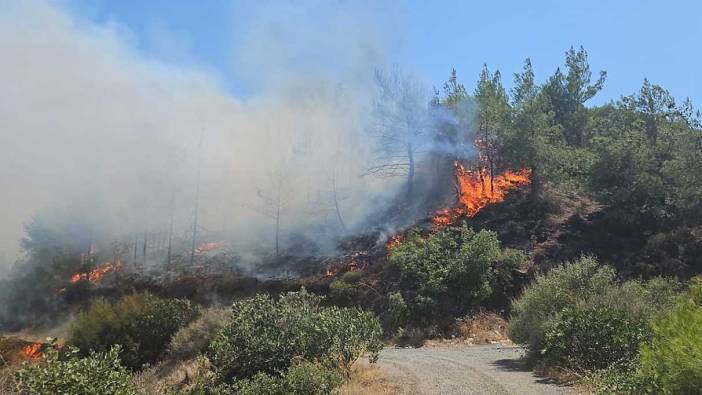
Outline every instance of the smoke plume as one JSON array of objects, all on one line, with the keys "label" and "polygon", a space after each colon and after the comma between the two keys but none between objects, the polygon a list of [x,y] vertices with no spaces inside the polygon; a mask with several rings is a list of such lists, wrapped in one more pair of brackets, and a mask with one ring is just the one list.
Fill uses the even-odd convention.
[{"label": "smoke plume", "polygon": [[[122,26],[81,22],[54,3],[46,1],[16,1],[0,5],[0,83],[4,90],[0,102],[0,257],[10,262],[19,257],[24,225],[33,221],[65,233],[76,224],[76,241],[81,233],[90,241],[133,240],[144,234],[166,232],[172,221],[176,234],[185,241],[197,210],[200,234],[225,234],[241,248],[272,248],[273,212],[280,209],[281,228],[286,236],[300,231],[312,238],[358,225],[382,197],[392,194],[402,181],[359,176],[368,165],[372,149],[363,121],[373,92],[373,71],[392,62],[391,48],[399,44],[387,19],[379,21],[377,6],[362,7],[355,2],[314,2],[300,7],[284,3],[257,7],[243,29],[232,72],[251,80],[257,91],[243,99],[225,89],[217,78],[203,71],[147,58],[134,49]],[[343,227],[334,209],[335,199],[343,218]]]}]

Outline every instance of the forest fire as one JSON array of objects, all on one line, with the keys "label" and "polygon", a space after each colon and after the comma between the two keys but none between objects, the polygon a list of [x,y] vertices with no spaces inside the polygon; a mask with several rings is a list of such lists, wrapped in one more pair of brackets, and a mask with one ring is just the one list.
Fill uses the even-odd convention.
[{"label": "forest fire", "polygon": [[218,249],[223,248],[225,244],[224,242],[219,241],[217,242],[213,242],[203,243],[199,245],[195,248],[195,252],[198,253],[202,253]]},{"label": "forest fire", "polygon": [[456,180],[458,192],[458,205],[451,209],[444,209],[437,212],[433,220],[434,228],[442,228],[456,221],[461,216],[471,217],[478,213],[485,206],[503,201],[507,192],[530,182],[530,173],[527,168],[516,172],[508,170],[492,178],[488,171],[484,168],[473,171],[467,169],[458,161],[454,161]]},{"label": "forest fire", "polygon": [[22,354],[26,357],[32,359],[38,359],[42,358],[43,354],[41,351],[43,344],[42,342],[36,342],[34,343],[26,346],[22,348]]},{"label": "forest fire", "polygon": [[[352,254],[349,262],[345,266],[346,272],[350,272],[364,269],[368,266],[369,262],[369,257],[367,251],[357,251]],[[325,277],[335,277],[344,267],[344,265],[337,265],[337,266],[328,268],[325,272]]]},{"label": "forest fire", "polygon": [[386,241],[385,246],[387,252],[389,253],[391,249],[401,244],[404,238],[404,235],[400,233],[392,236]]},{"label": "forest fire", "polygon": [[106,274],[117,271],[121,268],[122,264],[119,260],[115,263],[107,262],[94,269],[87,273],[77,273],[73,274],[69,280],[72,284],[82,280],[87,280],[92,283],[96,283],[100,281]]}]

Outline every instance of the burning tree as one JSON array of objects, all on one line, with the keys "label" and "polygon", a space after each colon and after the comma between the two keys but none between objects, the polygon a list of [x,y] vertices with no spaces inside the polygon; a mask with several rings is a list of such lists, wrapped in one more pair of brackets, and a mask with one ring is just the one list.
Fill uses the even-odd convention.
[{"label": "burning tree", "polygon": [[475,144],[478,149],[480,160],[488,170],[489,176],[489,184],[491,193],[494,193],[494,184],[495,174],[498,158],[497,159],[498,137],[501,130],[508,124],[509,114],[509,106],[506,93],[501,83],[501,76],[499,70],[492,74],[485,65],[479,79],[475,93],[475,97],[478,104],[478,112],[476,116],[478,127],[476,134]]},{"label": "burning tree", "polygon": [[376,151],[376,163],[365,173],[389,177],[407,175],[407,196],[411,196],[413,189],[417,155],[421,149],[430,125],[428,93],[420,83],[403,73],[397,68],[391,73],[387,74],[379,70],[376,74],[376,81],[378,89],[378,96],[374,104],[374,117],[373,132],[378,140]]}]

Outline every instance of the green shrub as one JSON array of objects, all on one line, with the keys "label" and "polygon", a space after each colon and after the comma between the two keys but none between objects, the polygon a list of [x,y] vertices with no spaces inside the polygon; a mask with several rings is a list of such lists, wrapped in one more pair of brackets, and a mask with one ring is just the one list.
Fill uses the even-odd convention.
[{"label": "green shrub", "polygon": [[176,359],[183,360],[191,358],[205,351],[211,341],[220,329],[229,321],[231,313],[229,309],[225,308],[210,308],[201,312],[200,316],[196,319],[178,330],[173,336],[168,347],[169,354]]},{"label": "green shrub", "polygon": [[631,319],[647,321],[662,311],[667,311],[674,307],[676,297],[679,293],[681,289],[681,284],[674,279],[657,277],[645,282],[637,280],[630,280],[625,282],[619,286],[608,288],[607,293],[599,297],[594,298],[592,302],[606,306],[615,306],[620,309],[626,311]]},{"label": "green shrub", "polygon": [[517,343],[526,344],[531,353],[543,349],[543,341],[546,328],[551,325],[561,311],[567,308],[573,308],[587,301],[592,300],[598,295],[604,295],[615,285],[615,272],[612,268],[599,266],[596,260],[590,257],[582,257],[577,261],[557,267],[542,275],[538,275],[534,281],[526,287],[521,297],[513,301],[509,333],[511,339]]},{"label": "green shrub", "polygon": [[624,364],[610,367],[594,373],[589,379],[593,386],[593,393],[597,395],[642,395],[648,393],[647,389],[651,384],[650,378],[644,377],[638,370],[639,359],[638,356]]},{"label": "green shrub", "polygon": [[389,261],[400,268],[403,275],[416,283],[421,293],[432,296],[447,294],[466,304],[478,303],[491,293],[490,282],[493,264],[501,257],[500,245],[496,233],[484,229],[477,233],[465,225],[460,228],[449,228],[436,232],[425,238],[415,231],[408,232],[404,240],[390,250]]},{"label": "green shrub", "polygon": [[393,331],[397,330],[397,329],[406,325],[409,313],[407,305],[401,293],[399,292],[393,292],[388,297],[388,304],[386,313],[384,318],[385,320],[386,327]]},{"label": "green shrub", "polygon": [[153,363],[163,354],[174,333],[193,319],[196,314],[195,308],[186,300],[174,299],[162,299],[147,293],[140,293],[122,297],[117,303],[111,303],[103,299],[94,300],[86,311],[82,312],[69,330],[69,343],[78,347],[84,356],[91,350],[102,352],[109,350],[112,345],[122,345],[121,360],[124,365],[133,370],[139,369],[146,363]]},{"label": "green shrub", "polygon": [[702,284],[698,283],[691,286],[689,290],[678,298],[676,306],[670,313],[661,315],[652,324],[653,337],[650,343],[642,345],[640,359],[640,372],[645,377],[649,377],[652,382],[649,388],[650,393],[669,394],[702,394]]},{"label": "green shrub", "polygon": [[[414,230],[407,232],[403,241],[391,249],[388,258],[393,268],[397,268],[401,275],[400,287],[408,305],[407,322],[402,324],[424,327],[434,325],[445,330],[452,324],[453,318],[462,316],[496,292],[496,297],[511,293],[512,269],[526,257],[518,251],[502,250],[496,233],[488,230],[474,231],[465,224],[460,227],[448,227],[425,236]],[[392,322],[385,321],[392,329]]]},{"label": "green shrub", "polygon": [[648,323],[631,319],[626,311],[605,307],[598,307],[594,306],[564,310],[559,317],[545,333],[544,346],[542,353],[543,360],[550,365],[588,371],[607,368],[615,364],[621,364],[637,356],[640,343],[649,337]]},{"label": "green shrub", "polygon": [[114,346],[104,353],[96,353],[92,352],[86,357],[80,358],[78,349],[69,347],[63,358],[59,358],[59,353],[53,346],[45,351],[43,362],[25,364],[16,374],[16,379],[20,393],[43,395],[66,394],[107,395],[127,395],[136,394],[136,390],[129,385],[130,374],[120,363],[119,354],[120,350],[119,346]]},{"label": "green shrub", "polygon": [[347,375],[350,375],[352,364],[365,353],[369,354],[370,362],[376,362],[379,354],[383,347],[382,339],[383,333],[381,326],[377,318],[373,313],[354,308],[344,308],[332,307],[321,310],[318,315],[319,319],[318,327],[322,329],[319,340],[321,344],[326,344],[323,354],[323,362],[331,365],[331,367],[339,369]]},{"label": "green shrub", "polygon": [[319,360],[335,368],[345,368],[363,353],[368,352],[372,361],[382,347],[380,324],[374,315],[356,308],[320,307],[321,298],[304,291],[286,294],[276,300],[267,295],[258,295],[252,298],[235,302],[232,307],[233,313],[231,319],[214,338],[206,354],[221,375],[226,379],[240,379],[250,378],[260,372],[271,374],[286,370],[296,357],[311,361]]},{"label": "green shrub", "polygon": [[[540,352],[549,347],[551,355],[543,362],[565,365],[571,368],[584,369],[602,368],[614,361],[613,356],[636,355],[632,348],[636,346],[646,331],[647,323],[653,315],[672,306],[674,297],[681,284],[671,279],[655,278],[647,282],[633,280],[620,284],[616,280],[614,269],[599,265],[594,258],[584,257],[572,263],[557,267],[535,279],[513,303],[509,332],[511,339],[528,347],[530,357],[537,359],[543,357]],[[587,338],[599,343],[588,347],[584,342],[582,350],[557,350],[567,342],[582,342]],[[596,350],[610,350],[601,356],[602,365],[589,360],[588,355]],[[548,330],[551,344],[547,344],[546,334]],[[590,336],[599,332],[599,336]]]},{"label": "green shrub", "polygon": [[332,281],[329,287],[329,298],[334,302],[338,304],[345,305],[352,305],[358,302],[360,293],[357,285],[349,283],[345,281],[339,279]]},{"label": "green shrub", "polygon": [[238,381],[234,384],[235,392],[240,395],[324,395],[333,393],[334,389],[338,387],[342,384],[343,380],[340,374],[334,370],[326,368],[319,364],[304,362],[294,362],[288,370],[282,377],[263,373],[258,373],[250,379],[246,379]]},{"label": "green shrub", "polygon": [[243,379],[236,382],[233,387],[235,393],[239,395],[284,395],[286,394],[282,378],[262,372],[260,372],[248,379]]}]

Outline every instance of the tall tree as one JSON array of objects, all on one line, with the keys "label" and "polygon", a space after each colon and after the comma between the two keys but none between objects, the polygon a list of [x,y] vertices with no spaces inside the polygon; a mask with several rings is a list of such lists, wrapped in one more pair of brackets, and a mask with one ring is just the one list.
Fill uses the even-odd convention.
[{"label": "tall tree", "polygon": [[435,142],[442,147],[458,156],[465,151],[471,151],[474,147],[473,135],[470,130],[473,120],[475,103],[463,84],[459,82],[456,70],[452,69],[449,79],[444,83],[442,96],[437,89],[431,106]]},{"label": "tall tree", "polygon": [[606,77],[606,71],[600,71],[597,81],[592,83],[592,75],[588,61],[588,54],[582,46],[576,51],[572,46],[566,53],[566,64],[567,74],[563,74],[559,68],[549,80],[544,89],[546,94],[549,98],[555,121],[562,126],[562,130],[569,145],[575,147],[582,147],[585,143],[585,132],[587,125],[587,110],[584,104],[603,88]]},{"label": "tall tree", "polygon": [[531,169],[531,186],[534,196],[540,191],[543,175],[552,173],[552,166],[551,162],[558,157],[554,152],[558,146],[559,137],[557,128],[553,128],[551,117],[547,109],[546,101],[540,87],[535,84],[535,78],[530,59],[526,58],[522,72],[514,74],[514,87],[510,90],[512,103],[509,127],[502,128],[500,152],[503,158],[510,166]]},{"label": "tall tree", "polygon": [[476,117],[478,128],[476,134],[476,144],[479,150],[480,158],[485,165],[489,172],[491,193],[495,191],[493,182],[498,161],[498,147],[499,143],[498,138],[502,133],[508,122],[509,112],[509,104],[506,92],[502,85],[500,72],[491,73],[485,64],[474,94],[478,107],[478,111]]},{"label": "tall tree", "polygon": [[376,157],[374,165],[367,170],[366,174],[373,174],[383,176],[407,176],[407,195],[409,199],[412,195],[418,154],[426,141],[430,127],[429,106],[429,95],[423,85],[409,75],[396,68],[390,73],[386,73],[380,70],[376,71],[376,83],[378,90],[373,109],[373,121],[372,130],[377,140],[375,148]]}]

